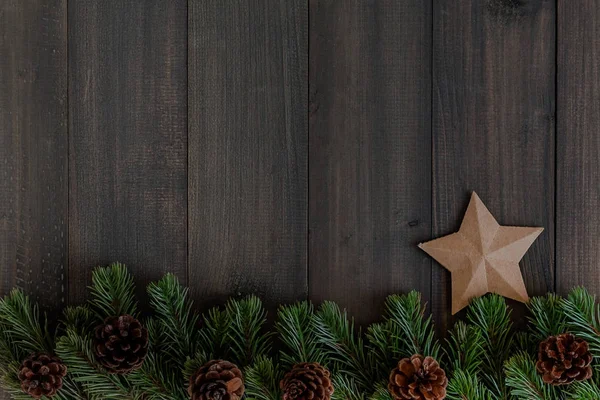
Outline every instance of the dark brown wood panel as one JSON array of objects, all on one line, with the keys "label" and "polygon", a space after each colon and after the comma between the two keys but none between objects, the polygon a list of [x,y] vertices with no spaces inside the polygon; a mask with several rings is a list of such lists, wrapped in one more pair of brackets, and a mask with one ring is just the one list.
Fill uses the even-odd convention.
[{"label": "dark brown wood panel", "polygon": [[418,0],[353,1],[310,0],[310,63],[309,158],[310,298],[317,302],[328,299],[337,301],[363,324],[379,318],[385,297],[392,293],[419,290],[428,298],[430,288],[431,260],[415,246],[431,236],[431,3]]},{"label": "dark brown wood panel", "polygon": [[14,286],[20,287],[40,302],[43,310],[55,315],[66,299],[67,239],[67,72],[67,20],[65,0],[8,0],[0,3],[0,293],[5,294]]},{"label": "dark brown wood panel", "polygon": [[126,263],[138,281],[140,294],[144,291],[143,285],[167,272],[173,272],[186,284],[187,232],[187,68],[187,6],[185,0],[151,0],[142,2],[114,0],[69,2],[69,97],[70,153],[69,289],[71,302],[76,303],[85,299],[92,267],[115,261]]},{"label": "dark brown wood panel", "polygon": [[[554,260],[555,76],[555,2],[541,0],[515,1],[493,0],[474,0],[464,1],[445,0],[436,2],[434,10],[433,155],[434,237],[457,231],[472,190],[476,191],[501,225],[543,226],[545,230],[524,257],[521,267],[529,295],[538,295],[554,289]],[[433,269],[432,294],[435,315],[443,328],[449,322],[450,275],[436,263]]]},{"label": "dark brown wood panel", "polygon": [[307,297],[306,243],[307,185],[307,23],[308,13],[306,0],[234,2],[218,0],[190,1],[189,19],[189,239],[190,284],[193,296],[205,305],[223,303],[230,295],[256,293],[265,298],[270,306]]},{"label": "dark brown wood panel", "polygon": [[597,31],[600,21],[600,9],[596,1],[588,0],[578,2],[576,6],[571,2],[559,0],[558,4],[557,91],[557,198],[557,267],[556,272],[558,292],[564,294],[576,285],[583,285],[596,294],[600,294],[600,247],[598,240],[600,229],[600,133],[600,36]]}]

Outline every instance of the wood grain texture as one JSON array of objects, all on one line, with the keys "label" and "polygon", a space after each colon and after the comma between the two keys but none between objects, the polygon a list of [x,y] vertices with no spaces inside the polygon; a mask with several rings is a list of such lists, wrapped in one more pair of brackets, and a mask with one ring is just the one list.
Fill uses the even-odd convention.
[{"label": "wood grain texture", "polygon": [[576,285],[584,285],[596,295],[600,294],[600,247],[597,240],[600,230],[600,171],[598,167],[600,146],[598,131],[600,124],[600,37],[597,32],[600,21],[600,9],[595,1],[589,0],[578,2],[577,7],[567,1],[559,0],[558,4],[557,93],[557,207],[557,267],[556,272],[558,292],[564,294]]},{"label": "wood grain texture", "polygon": [[[510,0],[463,1],[444,0],[435,3],[434,13],[433,150],[433,225],[435,238],[457,230],[468,202],[471,191],[476,191],[501,225],[543,226],[545,230],[524,257],[521,267],[529,295],[538,295],[554,289],[554,179],[555,151],[554,132],[555,98],[555,5],[553,1],[531,0],[517,2]],[[449,274],[435,263],[432,284],[433,311],[442,330],[448,325],[450,286]]]},{"label": "wood grain texture", "polygon": [[431,3],[414,0],[354,1],[310,0],[310,77],[309,158],[310,298],[315,301],[332,300],[347,308],[360,324],[371,322],[381,314],[385,297],[392,293],[420,290],[428,299],[430,287],[431,260],[415,246],[431,236]]},{"label": "wood grain texture", "polygon": [[189,256],[191,293],[204,305],[221,303],[232,295],[254,293],[261,295],[272,309],[275,304],[306,298],[307,290],[306,242],[307,176],[307,4],[305,0],[259,0],[248,2],[224,2],[220,0],[190,1],[189,17]]},{"label": "wood grain texture", "polygon": [[92,268],[114,261],[124,262],[136,277],[139,292],[144,293],[146,282],[160,278],[165,272],[173,272],[186,284],[187,222],[187,106],[186,101],[187,71],[186,67],[187,9],[185,0],[131,2],[116,0],[102,1],[75,1],[69,3],[69,97],[70,151],[69,294],[72,303],[80,302],[85,298]]},{"label": "wood grain texture", "polygon": [[36,300],[41,300],[42,309],[56,315],[66,299],[67,227],[67,66],[67,20],[65,0],[9,0],[0,2],[0,294],[4,295],[14,286],[22,288]]}]

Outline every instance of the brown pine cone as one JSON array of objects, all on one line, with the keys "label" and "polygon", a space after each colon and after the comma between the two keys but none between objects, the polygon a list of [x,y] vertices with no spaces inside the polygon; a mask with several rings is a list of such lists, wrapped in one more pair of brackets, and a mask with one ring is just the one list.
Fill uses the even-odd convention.
[{"label": "brown pine cone", "polygon": [[63,385],[62,378],[67,374],[67,367],[59,358],[45,353],[33,353],[24,360],[19,370],[18,377],[21,383],[21,389],[32,397],[38,399],[43,396],[50,397],[54,396]]},{"label": "brown pine cone", "polygon": [[280,387],[283,392],[283,400],[329,400],[334,392],[334,388],[331,381],[329,371],[317,363],[308,363],[304,362],[295,365],[290,372],[288,372],[280,383]]},{"label": "brown pine cone", "polygon": [[240,369],[234,364],[230,362],[222,360],[212,360],[198,369],[195,374],[190,377],[188,392],[192,400],[237,400],[241,399],[244,393],[243,375]]},{"label": "brown pine cone", "polygon": [[445,372],[439,365],[437,361],[430,356],[426,357],[419,355],[413,355],[410,359],[406,358],[399,361],[398,365],[391,373],[388,388],[395,400],[440,400],[445,398],[446,394],[447,380]]},{"label": "brown pine cone", "polygon": [[142,364],[148,352],[148,333],[138,320],[128,314],[116,317],[109,317],[105,319],[104,323],[95,328],[94,349],[97,361],[110,373],[125,374],[139,368]]},{"label": "brown pine cone", "polygon": [[590,379],[592,375],[592,356],[587,342],[577,338],[572,334],[566,333],[556,336],[552,336],[540,343],[536,368],[541,375],[544,382],[553,385],[561,385],[568,384],[576,380],[579,381]]}]

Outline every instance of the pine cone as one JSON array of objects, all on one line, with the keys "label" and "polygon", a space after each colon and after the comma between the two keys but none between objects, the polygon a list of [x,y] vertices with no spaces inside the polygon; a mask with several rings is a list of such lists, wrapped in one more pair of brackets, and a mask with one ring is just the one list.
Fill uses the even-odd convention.
[{"label": "pine cone", "polygon": [[18,376],[23,391],[32,397],[38,399],[43,396],[50,397],[54,396],[63,385],[62,378],[67,374],[67,368],[59,358],[45,353],[33,353],[24,360],[20,368]]},{"label": "pine cone", "polygon": [[318,363],[299,363],[294,366],[291,371],[287,373],[281,382],[280,386],[283,392],[283,400],[329,400],[334,391],[330,377],[330,372]]},{"label": "pine cone", "polygon": [[395,400],[440,400],[445,398],[446,394],[447,380],[445,372],[439,365],[437,361],[430,356],[426,357],[419,355],[413,355],[410,359],[406,358],[399,361],[398,366],[391,372],[388,388]]},{"label": "pine cone", "polygon": [[188,392],[192,400],[237,400],[241,399],[244,393],[243,375],[240,369],[234,364],[230,362],[222,360],[212,360],[198,369],[194,375],[190,377]]},{"label": "pine cone", "polygon": [[148,333],[138,320],[129,315],[124,315],[117,317],[109,317],[105,319],[104,323],[98,326],[95,331],[94,349],[97,361],[110,373],[125,374],[138,368],[141,366],[148,352]]},{"label": "pine cone", "polygon": [[586,341],[576,338],[573,334],[566,333],[556,336],[552,336],[540,343],[536,368],[541,375],[544,382],[553,385],[562,385],[571,383],[575,380],[580,381],[589,379],[592,375],[592,366],[591,368],[592,357]]}]

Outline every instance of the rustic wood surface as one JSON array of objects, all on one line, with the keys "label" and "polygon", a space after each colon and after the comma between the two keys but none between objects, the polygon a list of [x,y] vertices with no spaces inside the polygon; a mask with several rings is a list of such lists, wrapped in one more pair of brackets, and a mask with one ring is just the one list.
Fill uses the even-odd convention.
[{"label": "rustic wood surface", "polygon": [[311,1],[310,13],[309,198],[309,297],[317,302],[329,299],[342,303],[360,323],[370,322],[379,316],[386,294],[416,289],[429,299],[431,262],[415,245],[431,236],[431,3],[420,1]]},{"label": "rustic wood surface", "polygon": [[[458,230],[472,190],[476,191],[498,221],[504,225],[540,226],[546,228],[520,263],[529,295],[539,295],[554,290],[555,141],[555,5],[549,1],[528,1],[519,6],[509,1],[464,1],[444,0],[435,2],[433,29],[433,184],[433,236],[437,237]],[[448,272],[436,266],[433,270],[432,287],[432,306],[439,326],[448,326],[450,299],[450,281]]]},{"label": "rustic wood surface", "polygon": [[189,271],[191,292],[195,300],[204,305],[222,303],[232,294],[256,293],[264,297],[272,311],[278,304],[307,298],[307,245],[306,238],[307,216],[307,47],[307,5],[305,0],[276,1],[226,2],[219,0],[190,1],[188,42],[189,150],[188,201],[189,219]]},{"label": "rustic wood surface", "polygon": [[140,295],[145,293],[144,285],[171,271],[187,284],[187,54],[187,6],[185,0],[136,2],[110,0],[106,1],[77,1],[69,3],[69,237],[68,295],[71,303],[81,302],[85,298],[92,268],[116,260],[126,264],[135,275]]},{"label": "rustic wood surface", "polygon": [[476,190],[501,224],[542,226],[546,229],[521,262],[527,289],[534,295],[553,290],[563,293],[581,283],[600,295],[600,247],[596,242],[600,224],[599,121],[600,10],[593,0],[583,0],[576,8],[564,0],[478,0],[425,2],[414,0],[259,0],[236,2],[179,0],[142,2],[67,0],[0,0],[0,293],[22,286],[48,310],[85,300],[92,267],[115,261],[126,263],[135,274],[143,297],[143,285],[170,270],[189,286],[200,309],[219,303],[229,296],[257,292],[270,306],[305,298],[338,300],[362,325],[379,317],[386,294],[420,289],[441,329],[451,323],[449,274],[415,247],[417,243],[457,230],[471,191]]}]

